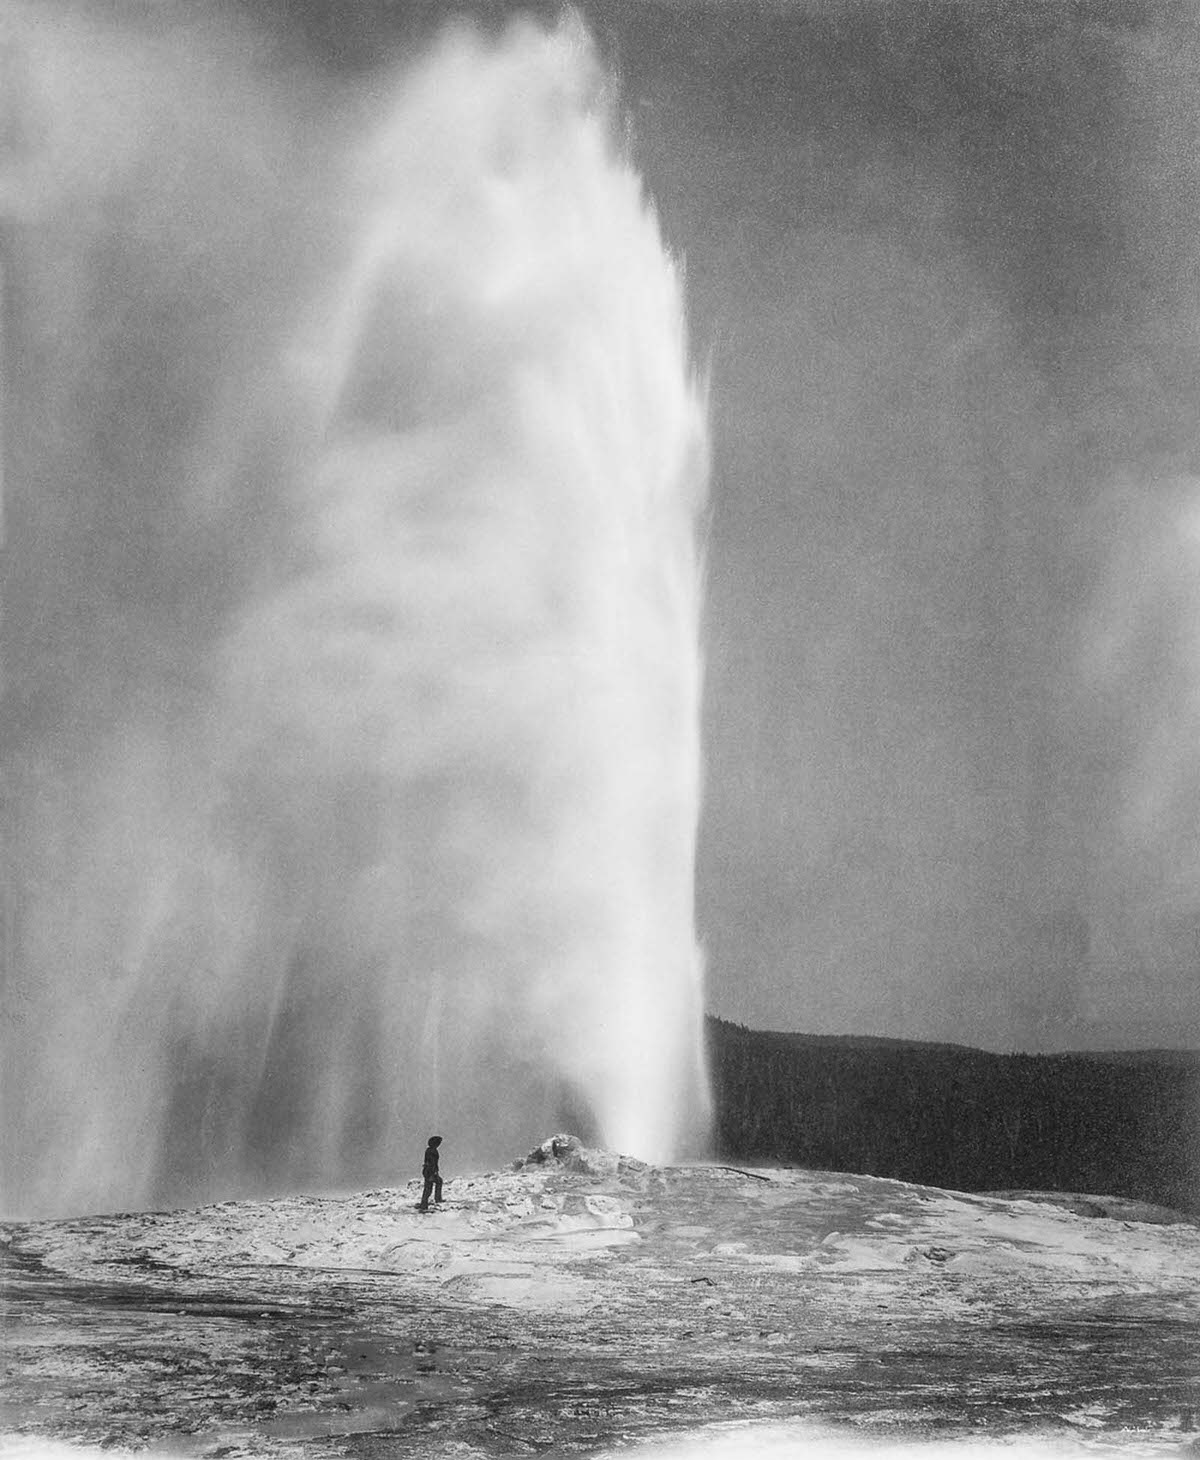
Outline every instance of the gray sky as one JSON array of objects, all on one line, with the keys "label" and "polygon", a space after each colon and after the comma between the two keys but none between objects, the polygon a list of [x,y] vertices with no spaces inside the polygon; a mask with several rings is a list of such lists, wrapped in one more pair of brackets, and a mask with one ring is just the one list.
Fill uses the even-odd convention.
[{"label": "gray sky", "polygon": [[1190,7],[1148,4],[1013,4],[597,8],[620,55],[636,148],[672,244],[684,254],[697,344],[711,361],[716,459],[708,565],[707,799],[699,856],[698,908],[714,1012],[757,1026],[939,1038],[1008,1049],[1195,1042],[1200,1024],[1200,775],[1200,463],[1197,459],[1199,29]]}]

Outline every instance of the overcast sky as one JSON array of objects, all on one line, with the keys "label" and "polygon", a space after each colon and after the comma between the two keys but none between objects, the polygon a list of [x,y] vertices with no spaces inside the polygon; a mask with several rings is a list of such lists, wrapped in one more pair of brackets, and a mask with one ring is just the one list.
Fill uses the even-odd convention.
[{"label": "overcast sky", "polygon": [[1197,458],[1199,29],[1189,6],[993,4],[630,8],[606,28],[620,55],[637,150],[673,245],[685,255],[695,334],[712,372],[715,463],[708,559],[707,791],[699,860],[698,919],[708,952],[710,1008],[750,1025],[947,1039],[1008,1049],[1195,1042],[1200,1021],[1200,462]]}]

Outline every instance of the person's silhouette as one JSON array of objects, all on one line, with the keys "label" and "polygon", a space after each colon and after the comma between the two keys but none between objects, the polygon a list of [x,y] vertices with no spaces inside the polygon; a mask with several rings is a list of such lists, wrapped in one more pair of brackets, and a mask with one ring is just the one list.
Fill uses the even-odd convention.
[{"label": "person's silhouette", "polygon": [[436,1204],[442,1203],[443,1199],[442,1193],[443,1183],[439,1173],[439,1149],[442,1139],[440,1135],[429,1136],[424,1156],[422,1175],[424,1179],[424,1186],[418,1210],[428,1211],[429,1199],[432,1192]]}]

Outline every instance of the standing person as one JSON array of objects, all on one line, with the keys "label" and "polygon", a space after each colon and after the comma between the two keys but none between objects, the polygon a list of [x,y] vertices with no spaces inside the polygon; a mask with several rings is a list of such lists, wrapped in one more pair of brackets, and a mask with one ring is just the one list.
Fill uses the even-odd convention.
[{"label": "standing person", "polygon": [[442,1139],[440,1135],[429,1136],[424,1156],[422,1175],[424,1180],[424,1188],[417,1210],[428,1211],[429,1199],[432,1192],[436,1204],[441,1204],[443,1200],[442,1191],[443,1183],[439,1173],[439,1149]]}]

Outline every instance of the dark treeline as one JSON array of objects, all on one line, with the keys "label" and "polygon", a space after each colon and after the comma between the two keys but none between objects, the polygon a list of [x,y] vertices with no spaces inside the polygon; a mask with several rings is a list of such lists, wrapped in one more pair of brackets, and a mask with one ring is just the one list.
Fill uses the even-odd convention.
[{"label": "dark treeline", "polygon": [[715,1103],[715,1146],[722,1159],[779,1161],[814,1168],[883,1176],[966,1191],[1033,1189],[1123,1196],[1200,1213],[1197,1115],[1200,1108],[1200,1053],[1188,1051],[1003,1055],[957,1046],[860,1037],[830,1037],[755,1031],[711,1017],[707,1029]]}]

